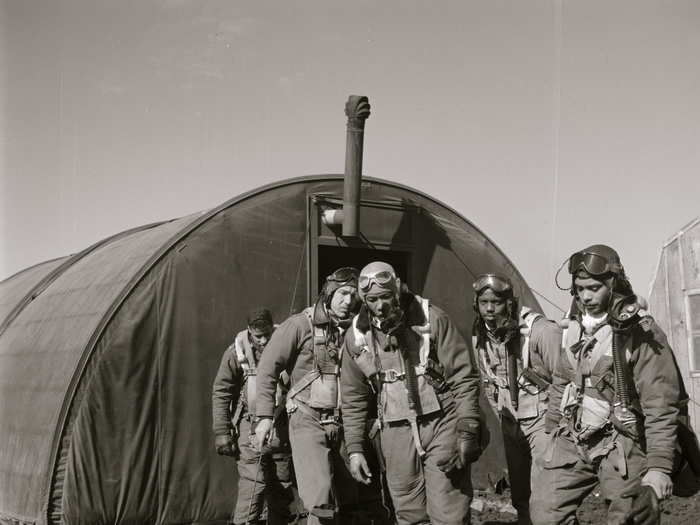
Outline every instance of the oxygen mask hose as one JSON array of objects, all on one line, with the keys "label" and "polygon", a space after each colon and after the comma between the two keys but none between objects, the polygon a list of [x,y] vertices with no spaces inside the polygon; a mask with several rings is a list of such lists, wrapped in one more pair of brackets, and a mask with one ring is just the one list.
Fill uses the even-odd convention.
[{"label": "oxygen mask hose", "polygon": [[[518,368],[516,350],[517,339],[514,338],[507,342],[507,376],[509,392],[512,406],[515,411],[518,411],[519,401]],[[516,344],[512,343],[515,341]]]}]

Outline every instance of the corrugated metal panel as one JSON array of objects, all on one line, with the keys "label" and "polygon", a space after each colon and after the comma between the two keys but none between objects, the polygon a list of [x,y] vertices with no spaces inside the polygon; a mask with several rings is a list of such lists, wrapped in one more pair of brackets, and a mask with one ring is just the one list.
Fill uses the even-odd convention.
[{"label": "corrugated metal panel", "polygon": [[0,420],[4,421],[0,429],[0,487],[0,511],[11,508],[15,513],[39,519],[46,504],[47,480],[53,467],[50,460],[56,429],[67,391],[76,371],[86,345],[104,314],[130,279],[167,240],[193,220],[193,215],[160,226],[117,238],[77,261],[35,299],[24,308],[0,337]]},{"label": "corrugated metal panel", "polygon": [[700,289],[700,223],[696,223],[688,229],[684,231],[681,237],[683,260],[684,283],[686,290]]},{"label": "corrugated metal panel", "polygon": [[689,307],[697,302],[696,292],[700,291],[700,218],[695,218],[664,243],[655,275],[650,288],[650,309],[656,320],[667,335],[673,349],[690,398],[689,413],[693,426],[699,433],[700,409],[700,348],[694,348],[693,341],[700,345],[700,338],[696,339],[693,335],[693,327],[700,325],[700,309]]},{"label": "corrugated metal panel", "polygon": [[65,257],[43,262],[19,272],[0,282],[0,326],[7,316],[32,288],[55,269],[68,259],[68,257]]}]

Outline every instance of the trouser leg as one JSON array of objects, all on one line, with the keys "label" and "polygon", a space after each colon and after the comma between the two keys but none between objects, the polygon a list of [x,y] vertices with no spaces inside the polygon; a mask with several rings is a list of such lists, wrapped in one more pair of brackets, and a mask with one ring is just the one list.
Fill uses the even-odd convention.
[{"label": "trouser leg", "polygon": [[293,458],[299,494],[309,515],[307,521],[308,525],[329,524],[334,523],[335,507],[332,484],[333,474],[331,462],[331,452],[326,440],[325,432],[318,420],[299,407],[289,418],[289,432]]},{"label": "trouser leg", "polygon": [[638,484],[646,465],[646,458],[644,453],[638,445],[630,439],[620,435],[616,441],[616,446],[601,462],[599,468],[599,476],[601,492],[605,499],[610,501],[608,509],[608,524],[613,525],[621,524],[625,514],[629,511],[633,502],[632,498],[621,498],[620,494],[634,487]]},{"label": "trouser leg", "polygon": [[529,504],[531,492],[530,477],[532,462],[530,447],[527,439],[523,433],[517,420],[504,415],[500,418],[511,493],[511,501],[518,514],[518,523],[527,524],[530,520],[529,516],[530,512]]},{"label": "trouser leg", "polygon": [[265,478],[266,482],[265,491],[265,501],[267,508],[269,525],[285,525],[289,522],[290,512],[289,507],[293,500],[291,456],[291,452],[288,450],[280,452],[276,452],[265,458]]},{"label": "trouser leg", "polygon": [[339,508],[339,525],[364,525],[372,522],[376,525],[394,523],[390,519],[390,510],[384,506],[382,498],[382,480],[376,460],[372,452],[366,452],[365,456],[373,475],[370,484],[366,485],[356,482],[349,471],[349,460],[344,439],[333,446],[334,473],[334,486],[336,490],[336,497]]},{"label": "trouser leg", "polygon": [[540,417],[518,420],[505,416],[501,420],[501,424],[511,489],[511,501],[518,514],[518,523],[522,525],[532,524],[530,507],[542,498],[532,496],[532,491],[547,490],[539,481],[539,476],[541,472],[541,461],[548,443],[549,437],[544,431],[544,418]]},{"label": "trouser leg", "polygon": [[424,474],[427,498],[427,511],[432,525],[453,525],[470,523],[470,508],[473,492],[471,482],[471,470],[470,466],[446,474],[439,469],[437,464],[455,453],[456,433],[456,416],[453,405],[448,405],[441,416],[427,419],[420,426],[422,443],[426,451],[423,463]]},{"label": "trouser leg", "polygon": [[241,421],[238,441],[240,456],[237,465],[239,479],[238,486],[238,494],[234,516],[234,521],[237,525],[242,524],[254,523],[263,517],[264,505],[264,495],[265,485],[262,465],[258,461],[260,456],[251,444],[249,439],[250,431],[250,424],[245,419]]},{"label": "trouser leg", "polygon": [[542,486],[543,490],[533,492],[533,503],[530,510],[533,522],[538,525],[577,524],[576,511],[586,497],[594,488],[598,482],[597,468],[579,458],[575,444],[565,437],[558,436],[550,446],[554,447],[551,458],[543,462],[543,468],[539,475],[538,484]]},{"label": "trouser leg", "polygon": [[381,439],[382,451],[386,468],[387,483],[395,511],[397,525],[415,525],[429,522],[426,503],[425,481],[422,470],[422,464],[414,446],[410,427],[406,425],[390,425],[386,424],[381,431]]}]

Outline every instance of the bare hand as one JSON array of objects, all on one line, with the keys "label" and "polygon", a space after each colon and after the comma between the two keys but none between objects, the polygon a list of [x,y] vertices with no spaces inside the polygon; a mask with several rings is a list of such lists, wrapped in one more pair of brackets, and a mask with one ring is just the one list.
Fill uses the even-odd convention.
[{"label": "bare hand", "polygon": [[365,457],[363,453],[354,453],[350,455],[350,467],[349,467],[351,474],[355,480],[366,485],[371,483],[372,474],[370,470]]},{"label": "bare hand", "polygon": [[273,422],[271,418],[261,418],[257,423],[255,427],[255,447],[260,453],[269,440]]},{"label": "bare hand", "polygon": [[658,499],[662,500],[671,496],[673,489],[673,482],[668,474],[655,470],[649,470],[644,476],[641,481],[641,485],[646,486],[651,486],[654,490]]}]

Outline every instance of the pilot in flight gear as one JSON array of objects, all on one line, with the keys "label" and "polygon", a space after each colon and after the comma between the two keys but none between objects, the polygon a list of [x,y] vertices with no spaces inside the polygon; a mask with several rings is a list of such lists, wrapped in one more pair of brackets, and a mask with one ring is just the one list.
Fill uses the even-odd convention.
[{"label": "pilot in flight gear", "polygon": [[263,446],[271,426],[274,407],[275,378],[285,369],[290,375],[291,383],[286,406],[289,417],[289,432],[299,493],[307,511],[309,524],[321,524],[381,523],[383,510],[377,485],[367,488],[355,482],[348,472],[340,409],[339,380],[342,343],[358,306],[357,293],[357,269],[346,267],[337,270],[327,277],[318,301],[311,307],[289,318],[278,327],[258,367],[258,395],[256,413],[259,419],[256,434],[258,446]]},{"label": "pilot in flight gear", "polygon": [[573,254],[569,259],[568,270],[572,277],[572,305],[563,334],[560,355],[554,372],[546,421],[550,442],[542,459],[543,467],[539,483],[547,489],[536,495],[542,500],[533,505],[533,522],[545,524],[576,523],[576,509],[598,483],[602,494],[609,503],[607,520],[609,524],[631,523],[657,524],[660,516],[658,501],[670,496],[673,486],[670,476],[674,463],[680,400],[680,385],[672,352],[663,333],[648,316],[643,315],[616,251],[606,245],[594,245]]},{"label": "pilot in flight gear", "polygon": [[518,524],[530,524],[530,499],[532,490],[549,490],[538,482],[539,468],[536,460],[544,451],[547,441],[544,427],[549,385],[561,343],[561,328],[527,307],[519,309],[511,281],[507,277],[496,274],[482,274],[473,282],[475,319],[472,332],[472,340],[481,372],[486,397],[500,421],[504,444],[512,502],[518,513]]},{"label": "pilot in flight gear", "polygon": [[387,484],[399,525],[416,524],[450,525],[469,522],[472,491],[469,466],[482,452],[479,418],[479,372],[464,339],[443,311],[403,287],[392,266],[382,262],[373,262],[360,272],[358,287],[363,304],[345,339],[341,380],[342,406],[351,473],[360,483],[369,483],[373,476],[367,464],[365,434],[369,414],[376,405],[377,423],[372,432],[379,431]]},{"label": "pilot in flight gear", "polygon": [[[248,316],[247,328],[236,335],[234,342],[224,352],[213,386],[212,399],[215,446],[218,454],[234,457],[237,461],[238,477],[238,495],[233,517],[234,524],[265,523],[278,525],[287,524],[289,516],[289,505],[293,499],[291,464],[291,454],[286,429],[286,421],[282,418],[277,421],[277,435],[261,458],[252,441],[256,398],[256,373],[257,365],[274,329],[272,316],[269,310],[260,308],[252,311]],[[277,384],[277,403],[283,403],[283,385]]]}]

